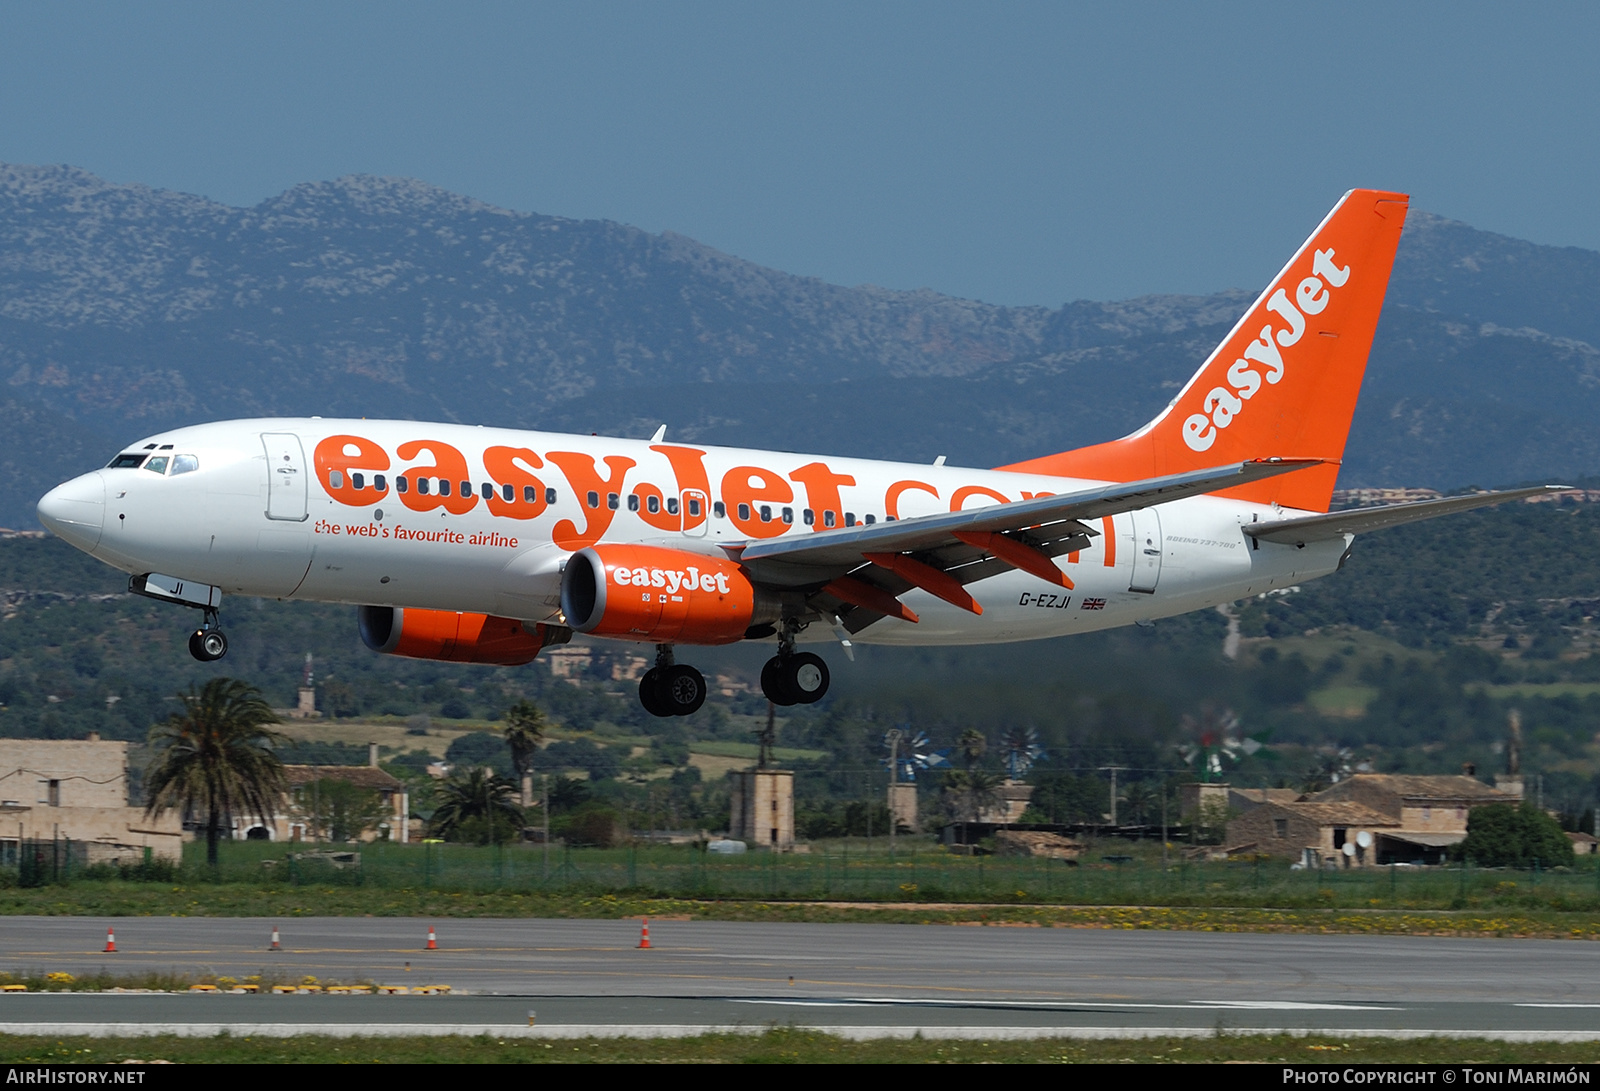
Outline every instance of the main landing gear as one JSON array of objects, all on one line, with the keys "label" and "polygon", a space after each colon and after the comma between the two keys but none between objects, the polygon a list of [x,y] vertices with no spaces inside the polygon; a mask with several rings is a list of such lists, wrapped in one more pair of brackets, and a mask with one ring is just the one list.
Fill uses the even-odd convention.
[{"label": "main landing gear", "polygon": [[212,662],[222,659],[227,653],[229,646],[227,637],[218,626],[219,618],[217,611],[208,609],[205,613],[202,627],[191,634],[188,644],[191,655],[200,662]]},{"label": "main landing gear", "polygon": [[646,710],[656,717],[685,716],[698,711],[704,703],[707,691],[704,676],[692,666],[675,663],[672,644],[657,645],[657,663],[641,679],[639,693],[641,703]]},{"label": "main landing gear", "polygon": [[761,674],[761,686],[764,693],[774,705],[785,706],[814,703],[822,698],[829,688],[830,676],[826,663],[821,657],[811,653],[797,653],[794,646],[796,629],[787,622],[780,635],[779,653],[766,663]]}]

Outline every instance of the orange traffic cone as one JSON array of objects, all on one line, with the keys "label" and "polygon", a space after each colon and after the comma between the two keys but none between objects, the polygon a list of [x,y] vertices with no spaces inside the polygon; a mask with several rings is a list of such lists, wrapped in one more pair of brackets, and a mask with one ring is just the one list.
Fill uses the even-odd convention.
[{"label": "orange traffic cone", "polygon": [[104,949],[104,953],[115,953],[117,950],[113,929],[108,926],[106,945]]},{"label": "orange traffic cone", "polygon": [[425,950],[438,950],[434,927],[430,925],[428,929],[428,937]]},{"label": "orange traffic cone", "polygon": [[279,930],[276,925],[272,929],[269,951],[277,951],[281,950]]},{"label": "orange traffic cone", "polygon": [[651,949],[651,945],[649,933],[648,919],[643,917],[642,921],[641,938],[637,948],[640,949]]}]

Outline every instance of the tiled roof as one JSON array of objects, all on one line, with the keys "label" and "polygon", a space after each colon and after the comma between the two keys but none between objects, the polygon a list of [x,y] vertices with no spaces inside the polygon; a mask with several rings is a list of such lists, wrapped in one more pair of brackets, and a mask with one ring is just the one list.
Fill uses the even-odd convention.
[{"label": "tiled roof", "polygon": [[1515,802],[1514,797],[1491,787],[1472,777],[1457,775],[1356,774],[1310,798],[1317,801],[1342,799],[1359,788],[1374,789],[1390,793],[1408,801],[1445,802]]},{"label": "tiled roof", "polygon": [[328,779],[348,782],[362,788],[384,791],[397,791],[403,788],[402,782],[380,768],[369,766],[340,766],[284,765],[287,782],[291,788],[307,785],[317,780]]},{"label": "tiled roof", "polygon": [[1322,826],[1356,826],[1397,827],[1399,822],[1388,816],[1357,803],[1340,801],[1336,802],[1298,802],[1272,805],[1308,818]]}]

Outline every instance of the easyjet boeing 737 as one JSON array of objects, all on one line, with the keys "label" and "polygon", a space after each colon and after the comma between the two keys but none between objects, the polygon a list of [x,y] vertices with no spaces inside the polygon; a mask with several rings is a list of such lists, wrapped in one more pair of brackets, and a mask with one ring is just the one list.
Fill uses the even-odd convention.
[{"label": "easyjet boeing 737", "polygon": [[1408,205],[1405,194],[1358,190],[1347,193],[1165,410],[1127,438],[988,471],[669,443],[663,429],[649,442],[404,421],[297,419],[239,420],[173,429],[129,445],[104,468],[63,483],[38,502],[40,520],[62,539],[131,575],[131,590],[203,611],[189,650],[208,662],[228,651],[218,616],[224,593],[358,604],[361,638],[377,652],[430,659],[521,665],[573,633],[656,645],[657,660],[640,685],[641,703],[656,716],[692,714],[706,697],[702,674],[676,659],[676,647],[773,639],[777,651],[762,673],[762,689],[777,705],[816,702],[830,685],[826,662],[797,643],[968,644],[1017,641],[1109,628],[1199,609],[1331,573],[1346,562],[1355,533],[1531,495],[1536,488],[1329,514],[1327,510]]}]

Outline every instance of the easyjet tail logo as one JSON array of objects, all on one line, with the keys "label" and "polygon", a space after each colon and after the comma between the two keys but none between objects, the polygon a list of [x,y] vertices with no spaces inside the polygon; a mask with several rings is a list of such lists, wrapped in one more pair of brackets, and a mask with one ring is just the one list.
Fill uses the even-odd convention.
[{"label": "easyjet tail logo", "polygon": [[1184,442],[1195,452],[1207,451],[1215,442],[1220,430],[1228,428],[1245,410],[1245,405],[1267,384],[1275,385],[1281,381],[1287,368],[1282,350],[1298,344],[1307,329],[1307,315],[1315,316],[1325,311],[1334,290],[1344,287],[1350,277],[1350,266],[1337,266],[1333,247],[1313,253],[1313,274],[1299,281],[1292,303],[1285,288],[1280,287],[1268,298],[1266,309],[1287,325],[1279,329],[1269,320],[1226,371],[1227,386],[1214,386],[1204,397],[1200,411],[1187,416],[1182,427]]}]

